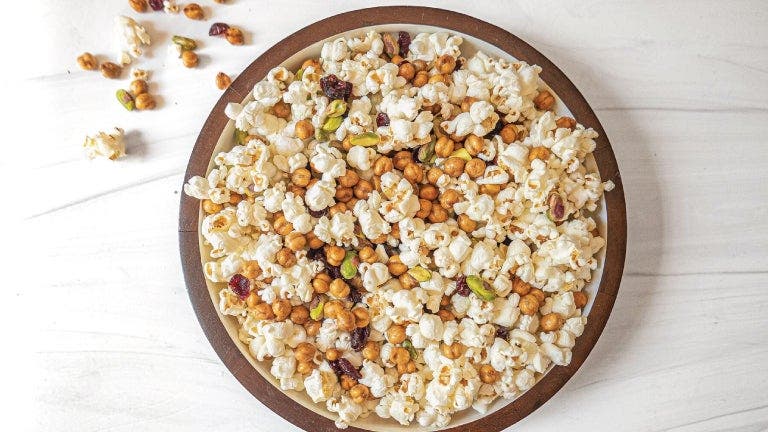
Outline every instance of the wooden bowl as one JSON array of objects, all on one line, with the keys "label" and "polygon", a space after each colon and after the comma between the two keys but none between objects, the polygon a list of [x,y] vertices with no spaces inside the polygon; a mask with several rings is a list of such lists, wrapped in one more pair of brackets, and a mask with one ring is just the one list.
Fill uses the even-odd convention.
[{"label": "wooden bowl", "polygon": [[[204,125],[193,150],[184,179],[197,175],[206,176],[214,152],[232,145],[232,124],[224,114],[224,107],[231,102],[240,103],[247,98],[254,84],[265,77],[270,69],[282,63],[294,71],[311,50],[316,57],[322,42],[337,35],[370,27],[383,31],[408,30],[412,32],[443,29],[464,36],[463,54],[468,40],[492,56],[510,56],[543,67],[541,78],[558,97],[558,113],[569,113],[581,123],[599,133],[594,161],[603,180],[612,180],[617,187],[606,195],[597,214],[601,233],[608,243],[600,255],[601,264],[588,287],[591,302],[583,311],[589,318],[584,333],[577,340],[570,365],[553,367],[530,389],[513,401],[497,400],[484,416],[469,409],[455,415],[447,431],[500,431],[528,415],[552,397],[580,367],[596,343],[608,319],[618,291],[624,265],[626,242],[626,211],[621,179],[612,148],[598,119],[584,98],[568,78],[544,56],[519,38],[500,28],[467,15],[434,8],[400,6],[370,8],[345,13],[321,20],[289,36],[265,52],[243,71],[216,104]],[[265,365],[255,360],[237,337],[237,322],[231,317],[225,317],[218,312],[218,290],[224,285],[208,283],[203,275],[201,250],[206,250],[199,237],[201,214],[199,200],[181,194],[179,237],[182,264],[189,296],[200,323],[209,341],[223,362],[244,387],[269,408],[296,426],[312,431],[336,431],[332,414],[322,405],[313,404],[304,392],[281,392]],[[415,423],[406,428],[393,421],[372,416],[354,423],[348,430],[425,430]]]}]

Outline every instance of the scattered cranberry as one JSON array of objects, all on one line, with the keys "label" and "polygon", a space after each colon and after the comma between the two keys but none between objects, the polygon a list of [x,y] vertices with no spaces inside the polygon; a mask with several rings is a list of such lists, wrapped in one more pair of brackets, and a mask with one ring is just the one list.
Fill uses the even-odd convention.
[{"label": "scattered cranberry", "polygon": [[307,253],[307,258],[311,260],[316,260],[325,262],[325,253],[323,249],[321,248],[317,248],[319,249],[309,249]]},{"label": "scattered cranberry", "polygon": [[340,358],[329,362],[330,366],[338,376],[344,375],[344,374],[348,375],[356,380],[363,378],[360,373],[346,358]]},{"label": "scattered cranberry", "polygon": [[360,292],[355,288],[351,288],[348,297],[348,299],[352,302],[356,304],[362,302],[362,296]]},{"label": "scattered cranberry", "polygon": [[333,266],[329,264],[326,261],[325,266],[326,272],[330,275],[332,279],[341,279],[342,275],[339,267],[337,266]]},{"label": "scattered cranberry", "polygon": [[471,292],[471,291],[466,282],[466,276],[461,275],[457,280],[456,283],[456,288],[455,293],[456,293],[462,296],[467,297]]},{"label": "scattered cranberry", "polygon": [[328,209],[327,207],[323,209],[318,211],[311,210],[313,209],[308,209],[308,213],[313,217],[315,218],[319,218],[327,214],[328,213]]},{"label": "scattered cranberry", "polygon": [[494,128],[494,129],[484,136],[484,138],[489,139],[491,139],[493,136],[498,135],[504,126],[504,123],[500,120],[498,120]]},{"label": "scattered cranberry", "polygon": [[149,6],[155,11],[161,11],[164,9],[163,0],[149,0]]},{"label": "scattered cranberry", "polygon": [[230,280],[228,285],[234,293],[238,295],[241,299],[245,299],[250,293],[250,281],[246,277],[241,274],[235,274]]},{"label": "scattered cranberry", "polygon": [[351,346],[355,351],[359,351],[363,349],[370,333],[370,328],[371,327],[367,326],[362,328],[355,328],[351,333]]},{"label": "scattered cranberry", "polygon": [[337,99],[344,100],[348,99],[352,91],[352,83],[341,80],[334,74],[331,74],[320,79],[321,88],[327,97],[331,99]]},{"label": "scattered cranberry", "polygon": [[411,43],[411,38],[409,33],[401,30],[398,34],[398,42],[400,55],[403,57],[406,57],[408,53],[409,47]]},{"label": "scattered cranberry", "polygon": [[495,335],[496,338],[500,338],[505,340],[509,340],[509,334],[510,330],[508,327],[498,326],[496,330]]},{"label": "scattered cranberry", "polygon": [[223,34],[228,30],[230,26],[228,24],[224,23],[217,22],[217,23],[212,24],[209,30],[209,36],[218,36]]},{"label": "scattered cranberry", "polygon": [[376,117],[376,121],[377,127],[387,126],[390,124],[390,120],[387,114],[383,112],[379,112]]}]

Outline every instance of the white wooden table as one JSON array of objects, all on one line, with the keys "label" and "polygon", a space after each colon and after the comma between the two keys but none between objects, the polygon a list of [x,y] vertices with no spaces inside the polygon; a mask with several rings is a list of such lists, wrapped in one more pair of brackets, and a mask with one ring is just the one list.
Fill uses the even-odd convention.
[{"label": "white wooden table", "polygon": [[[6,346],[21,347],[22,357],[7,349],[3,393],[13,394],[12,407],[2,414],[3,430],[77,431],[271,431],[295,429],[258,402],[238,384],[216,357],[199,327],[186,295],[179,264],[176,227],[183,171],[201,124],[220,94],[213,84],[216,71],[236,74],[264,50],[297,29],[332,14],[369,5],[401,2],[232,1],[229,6],[201,0],[210,18],[206,23],[158,13],[139,16],[156,41],[140,65],[152,70],[151,84],[162,105],[154,112],[127,113],[113,99],[118,83],[78,69],[74,58],[84,50],[112,57],[110,42],[113,15],[134,14],[125,1],[71,1],[39,0],[5,5],[8,12],[24,17],[9,24],[23,45],[8,48],[3,74],[4,112],[13,121],[4,128],[3,182],[6,196],[3,213],[19,220],[5,227],[20,243],[7,243],[3,261],[13,275],[3,290],[13,324],[4,326]],[[501,26],[531,43],[562,68],[593,105],[612,142],[622,171],[628,206],[629,239],[625,274],[616,307],[601,340],[581,370],[553,399],[510,431],[755,431],[768,430],[768,65],[768,4],[763,1],[665,1],[423,1],[422,3],[464,12]],[[116,163],[86,161],[80,146],[85,133],[118,125],[129,131],[128,157]],[[201,67],[188,71],[166,51],[171,34],[191,35],[201,41]],[[238,48],[205,36],[212,21],[235,23],[247,30],[247,45]]]}]

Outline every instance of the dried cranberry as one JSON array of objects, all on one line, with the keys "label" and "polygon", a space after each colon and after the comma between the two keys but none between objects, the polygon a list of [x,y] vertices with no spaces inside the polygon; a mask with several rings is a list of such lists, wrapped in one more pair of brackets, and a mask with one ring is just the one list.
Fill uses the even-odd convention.
[{"label": "dried cranberry", "polygon": [[491,139],[493,136],[498,135],[504,126],[504,123],[500,120],[498,120],[494,128],[494,129],[484,136],[484,138],[489,139]]},{"label": "dried cranberry", "polygon": [[384,243],[383,246],[388,257],[391,257],[398,254],[398,252],[394,247],[387,243]]},{"label": "dried cranberry", "polygon": [[387,126],[390,124],[390,120],[387,114],[383,112],[379,112],[376,117],[376,121],[377,127]]},{"label": "dried cranberry", "polygon": [[339,99],[344,100],[348,99],[352,91],[352,83],[341,80],[334,74],[331,74],[320,79],[321,88],[327,97],[331,99]]},{"label": "dried cranberry", "polygon": [[398,34],[398,42],[400,55],[403,57],[406,57],[411,43],[411,37],[409,33],[401,30]]},{"label": "dried cranberry", "polygon": [[362,302],[362,296],[360,292],[355,288],[351,288],[348,297],[348,299],[352,302],[356,304]]},{"label": "dried cranberry", "polygon": [[341,272],[339,267],[330,265],[326,261],[325,265],[326,271],[332,279],[341,279],[342,277]]},{"label": "dried cranberry", "polygon": [[322,248],[317,248],[319,249],[309,249],[307,253],[307,258],[311,260],[317,260],[325,262],[325,254]]},{"label": "dried cranberry", "polygon": [[155,11],[162,11],[164,8],[163,0],[149,0],[149,6]]},{"label": "dried cranberry", "polygon": [[456,283],[456,288],[455,293],[465,297],[469,296],[469,295],[471,291],[466,282],[466,276],[461,275],[457,280]]},{"label": "dried cranberry", "polygon": [[510,329],[507,327],[499,326],[498,325],[495,334],[495,338],[500,338],[505,340],[509,340],[509,335]]},{"label": "dried cranberry", "polygon": [[212,24],[209,30],[209,36],[216,36],[224,34],[229,28],[230,27],[228,24],[224,23],[217,22],[217,23]]},{"label": "dried cranberry", "polygon": [[362,350],[370,334],[370,330],[369,326],[361,328],[355,328],[351,333],[351,347],[356,351]]},{"label": "dried cranberry", "polygon": [[319,218],[327,214],[328,213],[328,209],[327,207],[323,209],[318,211],[315,211],[311,209],[308,209],[308,213],[313,217],[315,218]]},{"label": "dried cranberry", "polygon": [[234,293],[238,295],[241,299],[245,299],[250,293],[250,281],[246,277],[241,274],[235,274],[230,280],[228,285]]},{"label": "dried cranberry", "polygon": [[460,70],[463,63],[462,58],[458,58],[457,60],[456,58],[455,66],[454,70]]},{"label": "dried cranberry", "polygon": [[346,358],[340,358],[329,362],[331,367],[338,376],[344,375],[344,374],[348,375],[356,380],[363,378],[360,373]]}]

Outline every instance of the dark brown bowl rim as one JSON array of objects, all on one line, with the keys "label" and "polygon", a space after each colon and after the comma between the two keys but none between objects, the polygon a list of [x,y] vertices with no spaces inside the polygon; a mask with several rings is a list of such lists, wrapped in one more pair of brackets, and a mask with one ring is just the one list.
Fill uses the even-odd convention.
[{"label": "dark brown bowl rim", "polygon": [[[265,76],[269,70],[307,46],[340,33],[367,26],[391,24],[410,24],[434,26],[456,31],[484,40],[519,59],[542,67],[541,77],[558,95],[581,123],[600,133],[594,154],[602,179],[614,181],[615,189],[605,195],[607,215],[607,234],[606,257],[601,281],[584,332],[572,352],[572,362],[567,366],[556,366],[533,387],[508,405],[475,421],[446,429],[453,432],[492,432],[499,431],[517,422],[545,403],[575,374],[595,345],[607,322],[618,291],[625,261],[626,237],[626,214],[624,193],[616,159],[603,127],[585,99],[566,75],[542,54],[514,35],[499,27],[470,16],[442,9],[411,6],[392,6],[355,10],[323,19],[292,34],[266,51],[245,69],[218,101],[206,121],[194,146],[183,182],[196,175],[205,176],[213,151],[228,120],[223,111],[228,102],[242,102],[254,84]],[[198,236],[199,201],[182,193],[179,220],[179,237],[182,266],[189,297],[203,331],[221,360],[242,385],[266,406],[294,425],[310,431],[337,431],[334,421],[312,411],[294,401],[255,370],[238,348],[227,332],[210,297],[202,270]],[[348,431],[365,431],[351,426]]]}]

